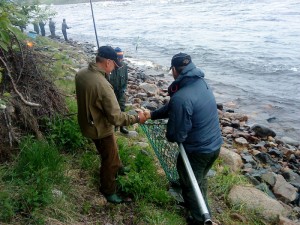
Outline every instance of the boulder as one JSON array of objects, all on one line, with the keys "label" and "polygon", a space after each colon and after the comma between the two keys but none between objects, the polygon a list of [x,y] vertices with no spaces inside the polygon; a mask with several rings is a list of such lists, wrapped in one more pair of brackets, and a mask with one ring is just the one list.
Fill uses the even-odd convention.
[{"label": "boulder", "polygon": [[264,217],[268,220],[273,220],[277,218],[279,216],[286,216],[290,213],[281,203],[265,194],[265,193],[253,187],[237,185],[232,188],[228,196],[229,202],[233,205],[239,204],[243,204],[245,206],[250,209],[254,209],[259,210]]},{"label": "boulder", "polygon": [[235,172],[239,171],[242,168],[243,164],[242,160],[240,155],[226,148],[222,147],[221,146],[220,157],[222,160],[223,158],[224,163],[230,167],[231,171]]}]

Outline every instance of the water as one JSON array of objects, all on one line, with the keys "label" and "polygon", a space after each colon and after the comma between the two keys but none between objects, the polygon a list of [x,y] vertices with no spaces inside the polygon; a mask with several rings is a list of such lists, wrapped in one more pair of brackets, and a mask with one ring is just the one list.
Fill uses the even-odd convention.
[{"label": "water", "polygon": [[[206,77],[213,88],[218,101],[236,109],[237,112],[246,112],[250,117],[249,124],[258,123],[263,124],[275,130],[278,136],[288,136],[300,141],[300,24],[300,0],[240,0],[174,1],[153,1],[106,1],[93,3],[95,18],[100,45],[120,46],[125,52],[141,64],[151,62],[163,66],[166,70],[170,65],[170,60],[173,55],[179,52],[184,52],[190,54],[195,64],[204,70]],[[67,24],[72,27],[68,32],[69,37],[75,40],[88,42],[96,44],[90,6],[87,2],[82,4],[52,6],[58,13],[54,19],[59,29],[63,18],[67,18]],[[266,120],[273,117],[271,123]]]}]

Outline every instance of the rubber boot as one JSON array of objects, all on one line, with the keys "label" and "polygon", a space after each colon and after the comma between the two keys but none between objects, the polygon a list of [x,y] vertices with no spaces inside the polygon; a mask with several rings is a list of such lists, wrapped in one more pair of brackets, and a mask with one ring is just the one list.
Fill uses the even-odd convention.
[{"label": "rubber boot", "polygon": [[124,134],[128,134],[129,132],[125,127],[121,126],[120,128],[120,132]]}]

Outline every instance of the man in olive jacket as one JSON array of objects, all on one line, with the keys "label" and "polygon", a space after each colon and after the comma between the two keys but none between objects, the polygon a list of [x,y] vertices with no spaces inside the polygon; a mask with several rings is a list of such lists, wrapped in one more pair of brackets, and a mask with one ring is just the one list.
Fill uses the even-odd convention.
[{"label": "man in olive jacket", "polygon": [[116,176],[122,165],[119,157],[117,144],[114,134],[114,126],[125,126],[137,123],[145,123],[144,113],[140,112],[136,115],[129,115],[121,111],[112,87],[105,77],[107,75],[113,70],[121,65],[117,58],[117,55],[113,48],[109,46],[103,46],[98,49],[98,52],[96,58],[96,63],[90,63],[88,67],[79,71],[76,75],[75,80],[78,109],[78,121],[81,131],[84,136],[93,140],[101,157],[100,180],[101,185],[100,190],[109,202],[116,203],[124,202],[122,198],[116,194]]},{"label": "man in olive jacket", "polygon": [[[120,107],[121,111],[124,112],[126,107],[125,108],[126,99],[125,92],[127,88],[128,76],[128,68],[126,63],[124,63],[123,58],[124,53],[123,52],[119,47],[115,47],[115,52],[117,53],[118,59],[122,65],[122,67],[114,70],[111,73],[109,77],[109,81],[113,87],[114,91]],[[127,134],[129,133],[127,129],[125,127],[121,126],[120,128],[120,132]]]}]

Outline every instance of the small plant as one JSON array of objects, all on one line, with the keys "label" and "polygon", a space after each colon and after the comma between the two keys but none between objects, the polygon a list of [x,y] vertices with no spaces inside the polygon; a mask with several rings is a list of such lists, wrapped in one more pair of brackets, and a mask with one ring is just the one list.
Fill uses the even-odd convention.
[{"label": "small plant", "polygon": [[[209,182],[210,188],[214,193],[218,195],[222,195],[226,198],[229,192],[234,185],[243,184],[248,184],[248,183],[247,179],[243,176],[239,174],[236,174],[231,172],[229,167],[227,166],[222,166],[221,169],[216,168],[218,169],[217,175],[211,178],[210,178]],[[222,163],[218,160],[216,164]]]},{"label": "small plant", "polygon": [[120,156],[124,165],[130,167],[131,171],[124,176],[119,176],[117,180],[122,191],[132,195],[136,199],[144,199],[145,201],[154,203],[158,205],[166,205],[172,201],[171,197],[167,191],[168,182],[166,178],[158,174],[156,165],[153,157],[153,153],[148,147],[147,152],[142,150],[137,146],[132,146],[128,140],[123,137],[119,137],[117,142],[119,147]]},{"label": "small plant", "polygon": [[49,132],[48,139],[51,143],[55,143],[56,146],[63,149],[67,152],[75,153],[78,149],[83,148],[84,148],[87,143],[87,139],[86,138],[82,136],[79,126],[77,122],[74,118],[68,118],[56,117],[53,121],[49,121],[48,126],[49,124]]},{"label": "small plant", "polygon": [[8,192],[3,190],[1,190],[0,195],[0,221],[6,222],[10,222],[13,216],[15,215],[14,210],[14,205],[13,201],[10,196]]},{"label": "small plant", "polygon": [[95,170],[97,170],[99,166],[99,157],[96,152],[97,151],[87,151],[83,153],[80,158],[80,168],[85,170],[90,171],[91,175]]}]

